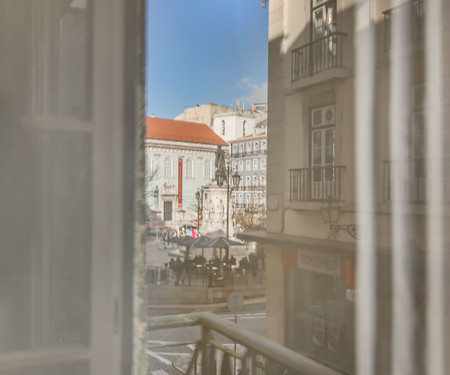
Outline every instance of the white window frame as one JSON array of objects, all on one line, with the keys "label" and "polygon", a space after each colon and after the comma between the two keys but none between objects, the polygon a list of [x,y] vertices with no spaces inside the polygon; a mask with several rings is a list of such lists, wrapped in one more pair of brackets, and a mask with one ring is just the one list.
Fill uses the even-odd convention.
[{"label": "white window frame", "polygon": [[191,159],[190,158],[186,160],[185,165],[185,175],[186,179],[194,179],[195,177],[195,162]]},{"label": "white window frame", "polygon": [[251,171],[252,163],[251,165],[251,161],[252,160],[248,159],[246,161],[246,171]]},{"label": "white window frame", "polygon": [[258,159],[253,159],[253,169],[254,171],[258,170],[259,162],[258,164]]},{"label": "white window frame", "polygon": [[266,140],[262,140],[261,143],[261,151],[263,151],[267,149],[267,145]]},{"label": "white window frame", "polygon": [[164,177],[167,178],[172,178],[173,176],[173,160],[170,158],[166,158],[164,161]]},{"label": "white window frame", "polygon": [[210,180],[208,179],[212,179],[212,172],[211,174],[212,167],[212,163],[209,159],[205,161],[204,168],[204,178]]},{"label": "white window frame", "polygon": [[265,170],[266,168],[266,159],[264,158],[263,157],[260,161],[260,168],[261,170]]}]

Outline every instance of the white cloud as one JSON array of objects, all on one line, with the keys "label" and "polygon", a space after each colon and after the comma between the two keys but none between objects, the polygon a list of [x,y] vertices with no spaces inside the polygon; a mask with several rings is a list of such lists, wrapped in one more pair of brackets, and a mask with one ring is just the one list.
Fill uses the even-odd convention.
[{"label": "white cloud", "polygon": [[258,84],[251,79],[246,77],[241,79],[236,85],[245,92],[247,92],[247,94],[241,97],[236,99],[236,102],[238,99],[241,103],[243,102],[248,103],[248,105],[255,103],[263,103],[267,102],[267,89],[268,85],[267,82],[261,83]]}]

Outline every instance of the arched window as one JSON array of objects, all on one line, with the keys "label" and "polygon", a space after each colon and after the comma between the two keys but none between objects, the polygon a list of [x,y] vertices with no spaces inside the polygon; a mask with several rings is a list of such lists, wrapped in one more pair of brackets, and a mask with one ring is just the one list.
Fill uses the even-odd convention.
[{"label": "arched window", "polygon": [[172,160],[169,158],[167,158],[164,162],[164,177],[171,178],[169,177],[173,177],[172,172]]},{"label": "arched window", "polygon": [[210,178],[211,180],[211,172],[212,162],[210,160],[206,160],[205,162],[204,169],[204,178],[209,180]]},{"label": "arched window", "polygon": [[225,133],[225,120],[222,120],[222,134],[224,137]]},{"label": "arched window", "polygon": [[190,159],[189,158],[186,162],[186,178],[194,178],[194,164],[192,160]]}]

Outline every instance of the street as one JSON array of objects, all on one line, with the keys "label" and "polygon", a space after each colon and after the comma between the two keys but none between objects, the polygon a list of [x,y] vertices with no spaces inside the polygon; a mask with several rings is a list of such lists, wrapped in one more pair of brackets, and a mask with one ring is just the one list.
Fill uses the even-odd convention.
[{"label": "street", "polygon": [[[147,342],[149,365],[149,374],[154,375],[178,375],[181,373],[173,366],[182,367],[186,367],[195,349],[195,342],[200,339],[200,327],[188,327],[176,329],[167,329],[159,331],[154,331],[149,333]],[[244,311],[238,315],[238,324],[261,335],[265,335],[265,322],[266,316],[265,311],[258,308],[253,310],[251,306],[246,306]],[[187,313],[186,309],[149,309],[149,317]],[[227,308],[221,308],[211,312],[219,316],[224,319],[234,322],[234,314],[230,313]],[[234,345],[230,340],[220,337],[218,340],[232,349]]]}]

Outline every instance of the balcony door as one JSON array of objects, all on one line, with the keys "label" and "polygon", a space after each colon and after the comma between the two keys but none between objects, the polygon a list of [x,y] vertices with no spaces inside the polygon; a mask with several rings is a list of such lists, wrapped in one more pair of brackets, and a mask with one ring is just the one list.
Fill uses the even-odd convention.
[{"label": "balcony door", "polygon": [[312,59],[314,71],[324,70],[328,64],[332,61],[334,56],[336,56],[336,41],[334,33],[336,32],[336,1],[334,0],[329,1],[317,0],[312,0],[311,22],[312,28],[311,32],[312,50]]},{"label": "balcony door", "polygon": [[335,145],[335,105],[330,105],[312,110],[311,143],[311,200],[323,199],[329,196],[333,198],[335,193],[334,182]]}]

